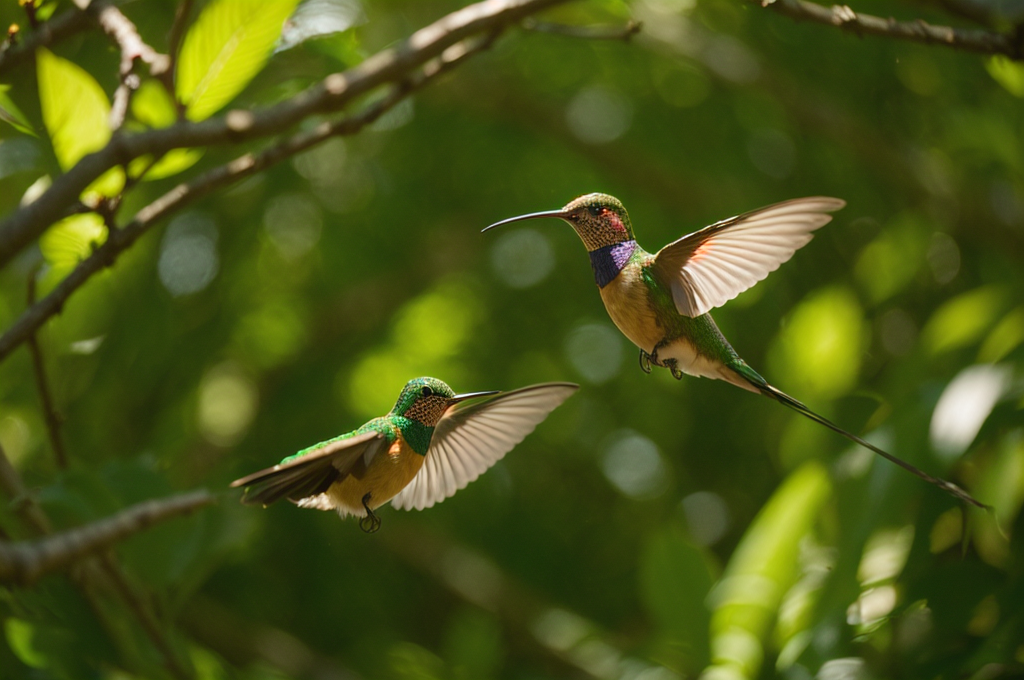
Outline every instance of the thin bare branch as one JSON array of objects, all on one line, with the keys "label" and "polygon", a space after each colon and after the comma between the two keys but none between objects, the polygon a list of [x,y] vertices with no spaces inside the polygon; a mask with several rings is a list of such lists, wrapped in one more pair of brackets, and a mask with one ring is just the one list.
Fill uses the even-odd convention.
[{"label": "thin bare branch", "polygon": [[1001,54],[1016,60],[1022,60],[1022,45],[1018,38],[989,30],[956,28],[932,25],[922,20],[898,21],[893,18],[883,18],[856,12],[846,5],[835,5],[827,7],[804,0],[749,0],[755,4],[775,11],[795,19],[830,25],[858,35],[873,35],[933,45],[939,45],[976,53],[993,55]]},{"label": "thin bare branch", "polygon": [[88,16],[76,8],[62,13],[51,19],[38,25],[35,31],[19,33],[19,42],[8,49],[0,51],[0,77],[33,57],[37,48],[46,47],[90,28],[91,22]]},{"label": "thin bare branch", "polygon": [[[68,464],[66,452],[60,431],[60,418],[55,408],[46,373],[42,352],[35,334],[28,336],[27,342],[32,358],[33,369],[45,421],[51,445],[59,468],[66,469]],[[30,273],[27,282],[27,302],[30,308],[36,301],[36,284],[39,267],[34,267]]]},{"label": "thin bare branch", "polygon": [[527,30],[576,38],[595,40],[620,40],[627,41],[642,30],[642,22],[630,20],[623,26],[579,26],[539,21],[531,17],[522,22],[522,27]]},{"label": "thin bare branch", "polygon": [[312,147],[332,137],[354,134],[377,119],[411,93],[490,45],[498,34],[497,30],[469,45],[460,44],[449,47],[438,59],[424,67],[422,72],[393,87],[390,93],[358,114],[336,121],[322,123],[312,130],[296,134],[257,154],[247,154],[203,174],[190,182],[179,185],[139,211],[127,225],[120,229],[111,230],[106,241],[54,288],[49,295],[29,308],[0,338],[0,361],[22,343],[47,319],[60,311],[70,295],[96,273],[112,265],[120,254],[160,220],[213,191],[236,182]]},{"label": "thin bare branch", "polygon": [[67,568],[83,557],[97,552],[159,522],[191,512],[215,502],[215,497],[205,489],[162,499],[145,501],[121,511],[112,516],[78,528],[33,541],[0,545],[0,582],[30,585],[43,575]]},{"label": "thin bare branch", "polygon": [[134,71],[136,59],[148,65],[150,74],[162,80],[172,64],[169,57],[158,52],[142,40],[135,25],[115,6],[111,4],[76,0],[77,4],[96,20],[101,28],[117,45],[121,53],[121,58],[119,68],[120,84],[114,94],[110,117],[111,130],[116,130],[121,127],[125,119],[131,95],[142,83]]},{"label": "thin bare branch", "polygon": [[45,535],[50,533],[51,525],[48,518],[35,501],[18,473],[11,464],[4,451],[0,445],[0,488],[10,499],[10,504],[12,508],[28,526],[32,528],[36,535]]},{"label": "thin bare branch", "polygon": [[130,581],[127,575],[113,556],[108,552],[98,558],[99,564],[111,582],[119,597],[132,611],[147,636],[163,657],[168,670],[175,678],[183,679],[192,678],[195,674],[181,659],[170,643],[166,631],[154,613],[150,604],[147,600]]},{"label": "thin bare branch", "polygon": [[133,134],[117,131],[103,149],[85,156],[65,174],[55,179],[52,185],[35,201],[18,209],[0,224],[0,266],[5,264],[61,216],[87,186],[109,169],[147,154],[160,154],[176,148],[232,144],[282,133],[310,116],[340,111],[357,98],[384,84],[402,81],[412,72],[457,43],[477,34],[486,34],[519,22],[526,17],[543,9],[568,0],[489,0],[460,9],[415,33],[396,47],[379,53],[343,73],[335,74],[285,102],[253,111],[232,110],[222,117],[199,122],[181,121],[170,127]]}]

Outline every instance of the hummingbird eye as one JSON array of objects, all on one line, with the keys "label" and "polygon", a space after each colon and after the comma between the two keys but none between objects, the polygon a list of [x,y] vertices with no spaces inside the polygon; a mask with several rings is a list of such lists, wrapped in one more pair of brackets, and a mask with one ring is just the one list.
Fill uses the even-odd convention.
[{"label": "hummingbird eye", "polygon": [[588,205],[587,208],[591,215],[597,217],[602,213],[602,207],[595,205]]},{"label": "hummingbird eye", "polygon": [[428,386],[423,386],[420,392],[422,397],[429,397],[433,395],[433,390]]}]

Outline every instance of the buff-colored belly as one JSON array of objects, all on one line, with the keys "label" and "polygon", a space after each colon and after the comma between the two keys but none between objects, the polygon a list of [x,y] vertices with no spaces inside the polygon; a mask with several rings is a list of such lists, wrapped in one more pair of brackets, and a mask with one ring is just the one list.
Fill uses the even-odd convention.
[{"label": "buff-colored belly", "polygon": [[612,281],[599,291],[611,320],[629,340],[648,353],[653,352],[654,348],[664,337],[665,331],[659,322],[651,305],[645,285],[631,267],[627,267]]},{"label": "buff-colored belly", "polygon": [[362,500],[366,495],[371,494],[368,504],[372,510],[388,502],[412,481],[422,466],[425,458],[413,451],[400,436],[386,452],[380,452],[373,458],[368,468],[361,459],[348,475],[331,486],[326,493],[335,506],[353,515],[362,516],[366,515]]}]

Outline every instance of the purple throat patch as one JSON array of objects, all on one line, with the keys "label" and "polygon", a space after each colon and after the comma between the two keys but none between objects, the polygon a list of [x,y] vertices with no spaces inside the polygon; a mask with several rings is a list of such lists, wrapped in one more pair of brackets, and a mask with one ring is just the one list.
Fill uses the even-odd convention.
[{"label": "purple throat patch", "polygon": [[589,253],[595,280],[599,288],[603,288],[613,280],[625,266],[636,247],[636,240],[630,240],[599,248]]}]

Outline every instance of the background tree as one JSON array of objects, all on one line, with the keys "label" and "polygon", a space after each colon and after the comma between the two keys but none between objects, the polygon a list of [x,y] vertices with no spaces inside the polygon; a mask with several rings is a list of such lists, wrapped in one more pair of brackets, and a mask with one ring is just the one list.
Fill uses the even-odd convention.
[{"label": "background tree", "polygon": [[[4,3],[0,18],[11,29],[0,53],[0,371],[0,666],[4,678],[157,677],[632,678],[715,677],[1000,677],[1023,671],[1024,593],[1019,512],[1024,493],[1021,367],[1024,360],[1024,183],[1020,7],[964,0],[872,7],[875,16],[793,0],[764,5],[707,0],[425,2],[324,0],[90,3]],[[840,195],[849,206],[787,265],[715,315],[736,348],[771,381],[829,417],[994,505],[998,521],[959,508],[951,498],[776,405],[713,382],[640,373],[633,352],[606,318],[569,229],[540,223],[480,236],[483,225],[599,189],[622,197],[646,243],[662,243],[721,218],[795,195]],[[423,514],[388,511],[382,532],[367,537],[351,522],[291,507],[241,508],[226,482],[387,410],[405,380],[426,373],[468,392],[566,378],[585,387],[505,460],[455,497]]]}]

